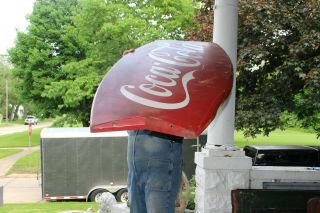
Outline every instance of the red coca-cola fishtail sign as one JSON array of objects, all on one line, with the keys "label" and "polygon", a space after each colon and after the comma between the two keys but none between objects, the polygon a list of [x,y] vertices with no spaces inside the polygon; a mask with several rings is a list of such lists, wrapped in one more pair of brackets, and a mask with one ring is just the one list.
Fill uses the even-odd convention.
[{"label": "red coca-cola fishtail sign", "polygon": [[147,44],[124,56],[115,64],[102,81],[96,93],[93,103],[91,115],[91,132],[99,132],[123,130],[145,129],[190,138],[198,136],[208,125],[213,119],[219,107],[228,96],[231,90],[233,81],[232,63],[222,48],[213,43],[163,40]]}]

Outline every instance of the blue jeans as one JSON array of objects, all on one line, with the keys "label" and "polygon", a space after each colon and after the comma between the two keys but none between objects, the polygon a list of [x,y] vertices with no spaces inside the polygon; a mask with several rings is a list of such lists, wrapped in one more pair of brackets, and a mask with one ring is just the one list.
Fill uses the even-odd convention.
[{"label": "blue jeans", "polygon": [[128,188],[130,208],[131,213],[175,213],[175,203],[180,187],[182,167],[182,142],[178,143],[170,139],[163,137],[158,137],[151,134],[155,132],[145,130],[138,130],[134,131],[129,131],[128,148],[127,161],[128,159]]}]

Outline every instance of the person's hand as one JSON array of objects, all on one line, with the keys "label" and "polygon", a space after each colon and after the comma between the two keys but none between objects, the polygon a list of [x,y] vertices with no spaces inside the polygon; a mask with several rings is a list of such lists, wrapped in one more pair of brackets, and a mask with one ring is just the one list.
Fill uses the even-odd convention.
[{"label": "person's hand", "polygon": [[130,48],[132,49],[126,50],[124,51],[122,55],[123,56],[124,56],[130,53],[132,53],[136,50],[134,48]]}]

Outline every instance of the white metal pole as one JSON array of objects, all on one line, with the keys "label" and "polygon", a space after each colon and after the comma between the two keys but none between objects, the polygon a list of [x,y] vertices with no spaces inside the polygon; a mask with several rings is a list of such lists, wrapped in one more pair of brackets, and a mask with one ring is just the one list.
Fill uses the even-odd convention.
[{"label": "white metal pole", "polygon": [[213,41],[222,47],[228,55],[233,65],[234,79],[233,87],[230,96],[220,108],[214,120],[208,127],[208,140],[206,146],[202,151],[195,154],[195,163],[197,164],[196,175],[197,184],[196,195],[196,212],[202,213],[213,212],[232,212],[231,197],[231,190],[241,188],[245,189],[249,187],[249,176],[252,163],[251,158],[245,156],[244,151],[239,150],[234,144],[235,103],[235,90],[236,86],[235,81],[237,50],[238,6],[238,0],[215,0],[214,13],[214,26]]},{"label": "white metal pole", "polygon": [[237,51],[237,43],[238,21],[238,0],[216,0],[214,7],[214,23],[213,42],[221,46],[226,52],[230,58],[233,65],[234,79],[232,91],[230,96],[220,108],[213,122],[209,125],[208,130],[208,139],[206,147],[209,148],[214,148],[221,147],[230,149],[234,149],[234,133],[235,111],[235,103],[236,73]]}]

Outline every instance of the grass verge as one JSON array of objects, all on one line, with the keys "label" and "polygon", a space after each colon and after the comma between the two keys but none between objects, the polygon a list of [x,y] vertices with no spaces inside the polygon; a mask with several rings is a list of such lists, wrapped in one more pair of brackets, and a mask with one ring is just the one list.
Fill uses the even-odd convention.
[{"label": "grass verge", "polygon": [[[15,147],[28,147],[29,145],[29,139],[28,130],[24,131],[26,132],[21,132],[3,135],[0,136],[0,148]],[[35,129],[32,131],[31,142],[31,146],[38,146],[40,143],[40,133],[42,129]]]},{"label": "grass verge", "polygon": [[22,119],[18,120],[10,121],[9,122],[3,121],[4,122],[0,123],[0,127],[6,127],[14,125],[20,125],[24,124],[24,120]]},{"label": "grass verge", "polygon": [[36,173],[39,171],[40,167],[40,151],[36,151],[19,159],[10,169],[7,173],[6,175],[13,174],[29,174]]},{"label": "grass verge", "polygon": [[4,158],[11,155],[18,153],[22,151],[21,149],[0,149],[0,159],[3,158]]},{"label": "grass verge", "polygon": [[0,123],[0,128],[3,127],[7,127],[12,125],[9,123]]},{"label": "grass verge", "polygon": [[278,130],[277,130],[269,134],[269,136],[265,136],[259,135],[255,138],[245,138],[242,132],[235,132],[235,144],[239,147],[243,147],[246,145],[299,145],[320,146],[320,137],[318,140],[315,133],[313,133],[297,129],[289,129],[284,131]]},{"label": "grass verge", "polygon": [[52,213],[56,213],[60,211],[73,210],[80,210],[84,211],[88,209],[88,208],[92,208],[93,212],[97,212],[98,208],[98,204],[97,203],[75,202],[54,202],[50,203],[39,203],[17,204],[4,204],[4,205],[0,207],[0,213]]}]

